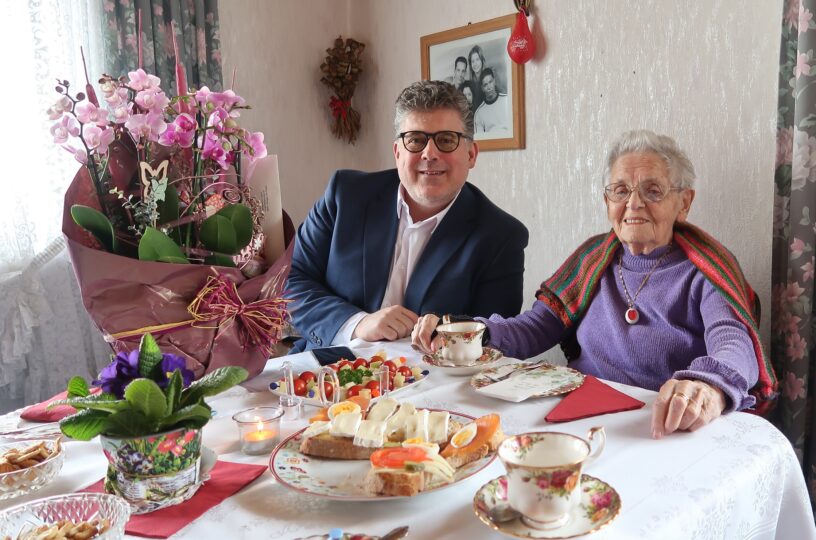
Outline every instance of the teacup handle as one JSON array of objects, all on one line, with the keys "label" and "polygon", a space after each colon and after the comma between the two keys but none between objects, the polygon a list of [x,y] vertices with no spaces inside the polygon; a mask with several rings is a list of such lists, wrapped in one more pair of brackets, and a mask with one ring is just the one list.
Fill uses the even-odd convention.
[{"label": "teacup handle", "polygon": [[[328,407],[333,404],[338,402],[339,398],[339,390],[340,388],[339,379],[335,371],[327,366],[323,366],[318,375],[318,396],[323,406]],[[327,374],[329,375],[333,388],[331,400],[326,396],[324,382]]]},{"label": "teacup handle", "polygon": [[605,432],[603,427],[593,427],[588,431],[587,438],[591,448],[594,442],[596,445],[595,450],[590,452],[589,456],[585,459],[584,464],[590,463],[596,460],[602,452],[605,446],[606,439]]}]

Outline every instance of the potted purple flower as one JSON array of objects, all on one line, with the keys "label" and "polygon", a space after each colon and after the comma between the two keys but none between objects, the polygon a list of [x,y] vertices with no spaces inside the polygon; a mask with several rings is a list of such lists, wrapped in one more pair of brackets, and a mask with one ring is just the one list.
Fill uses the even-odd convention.
[{"label": "potted purple flower", "polygon": [[211,410],[203,398],[217,394],[243,381],[248,373],[244,368],[232,366],[216,369],[195,382],[192,372],[186,368],[184,359],[176,355],[161,352],[154,338],[149,334],[144,334],[138,350],[119,353],[91,384],[102,389],[101,393],[92,393],[87,382],[82,377],[74,377],[68,382],[68,398],[55,404],[70,405],[79,411],[59,422],[62,432],[73,439],[88,440],[100,434],[104,453],[109,463],[105,481],[105,490],[128,499],[134,513],[143,513],[179,503],[191,497],[201,485],[201,430],[211,417]]}]

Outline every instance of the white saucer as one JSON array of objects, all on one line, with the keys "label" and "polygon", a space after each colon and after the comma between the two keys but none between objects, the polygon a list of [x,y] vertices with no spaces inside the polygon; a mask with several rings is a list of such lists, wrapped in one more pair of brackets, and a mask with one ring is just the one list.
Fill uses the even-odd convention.
[{"label": "white saucer", "polygon": [[422,357],[423,362],[432,366],[443,369],[447,374],[458,376],[471,375],[487,368],[493,367],[503,356],[500,351],[491,347],[482,347],[483,354],[471,364],[465,365],[455,365],[442,358],[440,351]]},{"label": "white saucer", "polygon": [[473,507],[478,518],[491,528],[508,536],[525,539],[563,539],[586,535],[605,527],[619,515],[621,508],[620,495],[608,483],[585,474],[581,476],[581,501],[570,513],[569,518],[565,524],[557,528],[546,530],[536,529],[524,523],[517,512],[508,506],[507,499],[507,479],[504,475],[494,479],[481,487],[474,496]]}]

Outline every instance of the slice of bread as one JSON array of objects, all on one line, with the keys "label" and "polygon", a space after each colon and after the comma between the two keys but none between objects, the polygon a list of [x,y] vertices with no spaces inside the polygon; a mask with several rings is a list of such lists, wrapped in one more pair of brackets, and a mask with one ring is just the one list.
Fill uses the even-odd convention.
[{"label": "slice of bread", "polygon": [[413,472],[393,470],[391,469],[379,470],[372,468],[367,473],[364,483],[365,489],[367,493],[385,496],[413,496],[424,490],[427,482],[431,474],[423,472]]},{"label": "slice of bread", "polygon": [[491,438],[484,444],[475,449],[470,450],[466,452],[458,452],[445,458],[451,466],[457,469],[467,464],[478,460],[497,450],[498,447],[505,438],[505,435],[499,427],[495,432]]},{"label": "slice of bread", "polygon": [[372,453],[379,449],[353,445],[353,438],[341,437],[336,437],[327,433],[323,433],[316,436],[304,439],[301,443],[299,451],[308,456],[346,460],[360,460],[369,459]]}]

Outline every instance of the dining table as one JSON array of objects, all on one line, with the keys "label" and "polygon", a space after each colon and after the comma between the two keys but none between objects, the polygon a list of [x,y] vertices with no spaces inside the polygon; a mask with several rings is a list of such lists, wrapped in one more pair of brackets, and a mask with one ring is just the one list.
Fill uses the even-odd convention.
[{"label": "dining table", "polygon": [[[656,441],[651,436],[651,412],[657,392],[608,381],[610,386],[645,403],[643,408],[560,423],[548,423],[545,418],[564,396],[532,398],[516,403],[481,395],[470,385],[471,376],[452,375],[445,368],[429,366],[405,339],[393,342],[368,343],[357,339],[349,345],[355,355],[366,358],[381,350],[390,358],[405,357],[409,365],[418,365],[429,372],[424,379],[394,395],[397,400],[413,403],[416,407],[446,410],[475,417],[498,412],[505,435],[542,431],[564,432],[585,438],[591,428],[602,425],[606,434],[606,446],[598,459],[584,468],[584,473],[601,480],[616,490],[622,504],[619,514],[604,527],[585,536],[594,540],[621,539],[816,539],[813,514],[800,464],[788,439],[766,419],[743,411],[726,414],[696,432],[676,432]],[[497,458],[479,472],[448,487],[409,497],[382,500],[346,501],[301,492],[279,482],[269,470],[239,492],[231,496],[173,535],[172,539],[293,539],[325,536],[331,528],[378,537],[400,526],[409,526],[407,539],[488,539],[505,537],[479,520],[474,510],[474,496],[482,486],[506,473],[501,461]],[[295,372],[320,368],[311,352],[270,359],[262,373],[241,385],[208,399],[214,415],[203,431],[203,443],[224,461],[268,465],[270,455],[253,456],[242,454],[233,414],[254,406],[278,406],[278,397],[269,391],[269,383],[281,379],[283,362],[290,361]],[[58,478],[38,491],[15,499],[0,501],[0,510],[37,498],[77,491],[103,478],[107,465],[98,438],[88,442],[68,441],[63,445],[67,457]],[[283,438],[305,427],[316,409],[306,405],[299,418],[281,423]],[[19,411],[0,417],[0,427],[16,422]]]}]

